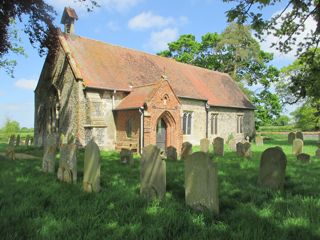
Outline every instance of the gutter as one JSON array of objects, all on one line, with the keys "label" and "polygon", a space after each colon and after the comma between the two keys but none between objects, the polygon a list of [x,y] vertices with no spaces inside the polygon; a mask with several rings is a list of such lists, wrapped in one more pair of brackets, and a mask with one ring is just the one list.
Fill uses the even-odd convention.
[{"label": "gutter", "polygon": [[142,150],[144,146],[144,108],[142,107],[139,108],[140,118],[140,150],[139,148],[140,154],[142,154]]}]

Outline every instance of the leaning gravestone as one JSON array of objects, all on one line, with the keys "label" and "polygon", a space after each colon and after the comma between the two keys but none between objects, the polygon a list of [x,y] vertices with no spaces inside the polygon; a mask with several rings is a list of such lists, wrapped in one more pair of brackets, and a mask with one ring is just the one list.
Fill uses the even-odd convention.
[{"label": "leaning gravestone", "polygon": [[56,142],[56,136],[51,134],[47,137],[46,144],[44,147],[44,154],[43,159],[42,170],[45,172],[53,173],[55,170],[56,151],[57,147]]},{"label": "leaning gravestone", "polygon": [[264,142],[263,144],[263,137],[261,136],[256,136],[255,141],[256,145],[259,146],[263,146]]},{"label": "leaning gravestone", "polygon": [[213,142],[214,154],[218,156],[224,156],[224,139],[220,137],[216,137]]},{"label": "leaning gravestone", "polygon": [[262,187],[265,187],[275,189],[283,189],[284,185],[285,177],[285,173],[287,161],[286,156],[282,150],[278,147],[272,147],[274,148],[269,148],[265,150],[262,154],[260,162],[260,168],[258,181],[258,185]]},{"label": "leaning gravestone", "polygon": [[297,155],[303,152],[303,146],[304,144],[302,140],[297,138],[293,141],[292,149],[292,153],[295,155]]},{"label": "leaning gravestone", "polygon": [[134,163],[133,154],[131,150],[129,149],[122,148],[120,154],[120,162],[124,164],[134,165]]},{"label": "leaning gravestone", "polygon": [[186,204],[197,210],[202,210],[206,208],[215,213],[219,215],[219,208],[218,185],[218,173],[217,168],[213,162],[209,157],[207,153],[201,152],[196,152],[186,158],[185,163],[185,194]]},{"label": "leaning gravestone", "polygon": [[172,160],[177,161],[177,149],[175,147],[171,146],[170,146],[166,148],[167,159],[168,159]]},{"label": "leaning gravestone", "polygon": [[310,161],[310,155],[305,153],[301,153],[297,155],[297,160],[298,160],[303,163],[309,163]]},{"label": "leaning gravestone", "polygon": [[205,152],[205,153],[209,152],[209,147],[210,143],[209,139],[205,138],[204,138],[200,140],[200,151]]},{"label": "leaning gravestone", "polygon": [[243,148],[243,156],[247,158],[251,158],[252,156],[251,148],[251,144],[249,142],[245,142],[243,145],[242,150]]},{"label": "leaning gravestone", "polygon": [[289,144],[293,144],[294,139],[296,138],[296,134],[294,132],[290,132],[288,135],[288,142]]},{"label": "leaning gravestone", "polygon": [[185,142],[182,144],[181,155],[180,159],[183,160],[188,156],[192,154],[192,144],[188,142]]},{"label": "leaning gravestone", "polygon": [[140,182],[141,186],[140,190],[140,194],[144,197],[150,200],[156,198],[161,199],[164,197],[166,190],[166,165],[165,161],[161,158],[161,150],[157,146],[149,145],[145,147],[144,146],[141,160],[140,177]]},{"label": "leaning gravestone", "polygon": [[303,141],[304,140],[303,133],[300,131],[296,133],[296,138],[301,139]]},{"label": "leaning gravestone", "polygon": [[99,192],[101,188],[100,185],[100,151],[98,145],[93,141],[95,140],[91,140],[87,145],[85,148],[84,165],[84,167],[83,188],[85,192]]},{"label": "leaning gravestone", "polygon": [[236,148],[237,156],[242,157],[244,156],[244,150],[243,149],[244,147],[242,142],[238,142],[236,145]]},{"label": "leaning gravestone", "polygon": [[59,180],[69,183],[73,182],[75,183],[77,179],[77,157],[76,159],[77,145],[75,144],[64,144],[61,146],[60,153],[60,158],[58,171],[57,175]]},{"label": "leaning gravestone", "polygon": [[20,139],[20,134],[18,134],[16,140],[16,145],[17,147],[20,146],[20,141],[21,137]]},{"label": "leaning gravestone", "polygon": [[320,158],[320,148],[318,148],[315,153],[315,157],[318,158]]}]

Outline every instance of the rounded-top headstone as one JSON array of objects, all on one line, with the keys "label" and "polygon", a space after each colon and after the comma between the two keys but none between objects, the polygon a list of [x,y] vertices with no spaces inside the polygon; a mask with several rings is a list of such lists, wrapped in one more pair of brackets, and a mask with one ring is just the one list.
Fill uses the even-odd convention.
[{"label": "rounded-top headstone", "polygon": [[223,156],[224,154],[224,139],[220,137],[216,137],[213,142],[214,154],[218,156]]},{"label": "rounded-top headstone", "polygon": [[292,149],[292,153],[295,155],[297,155],[303,152],[303,146],[304,144],[302,140],[297,138],[293,141]]},{"label": "rounded-top headstone", "polygon": [[188,142],[184,142],[182,145],[181,151],[181,155],[180,159],[183,160],[188,156],[192,154],[192,144]]},{"label": "rounded-top headstone", "polygon": [[288,135],[288,142],[289,144],[293,144],[294,139],[296,138],[296,134],[294,132],[290,132]]},{"label": "rounded-top headstone", "polygon": [[296,138],[301,139],[303,141],[304,140],[303,133],[300,131],[296,133]]},{"label": "rounded-top headstone", "polygon": [[100,191],[100,150],[98,146],[94,141],[95,140],[91,140],[87,145],[85,149],[84,164],[84,172],[83,183],[84,191],[90,192],[92,191],[96,192]]}]

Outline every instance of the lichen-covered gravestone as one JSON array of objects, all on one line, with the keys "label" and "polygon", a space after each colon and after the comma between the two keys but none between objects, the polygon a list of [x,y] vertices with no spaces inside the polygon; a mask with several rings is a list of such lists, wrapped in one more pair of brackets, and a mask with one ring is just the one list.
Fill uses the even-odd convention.
[{"label": "lichen-covered gravestone", "polygon": [[100,151],[98,145],[93,141],[95,140],[91,140],[87,145],[85,148],[84,165],[84,167],[83,188],[85,192],[99,192],[101,188],[100,185]]},{"label": "lichen-covered gravestone", "polygon": [[170,146],[166,148],[167,159],[168,159],[172,160],[177,161],[177,149],[175,147],[171,146]]},{"label": "lichen-covered gravestone", "polygon": [[166,190],[166,164],[161,155],[161,149],[153,145],[149,145],[145,147],[144,146],[141,160],[140,177],[140,183],[141,185],[140,190],[140,194],[147,199],[152,199],[156,198],[161,199],[164,197]]},{"label": "lichen-covered gravestone", "polygon": [[200,140],[200,151],[207,153],[209,151],[209,147],[210,143],[209,139],[205,138],[204,138]]},{"label": "lichen-covered gravestone", "polygon": [[60,158],[58,171],[57,176],[59,180],[69,183],[74,182],[74,184],[77,180],[77,157],[76,159],[77,145],[75,144],[62,144],[60,151]]},{"label": "lichen-covered gravestone", "polygon": [[296,138],[301,139],[303,141],[304,140],[303,133],[300,131],[296,133]]},{"label": "lichen-covered gravestone", "polygon": [[182,144],[181,155],[180,159],[183,160],[188,156],[192,154],[192,144],[188,142],[185,142]]},{"label": "lichen-covered gravestone", "polygon": [[20,141],[21,137],[20,139],[20,134],[18,134],[16,140],[16,145],[17,147],[20,146]]},{"label": "lichen-covered gravestone", "polygon": [[305,153],[301,153],[297,155],[297,160],[301,161],[303,163],[309,163],[310,161],[310,155]]},{"label": "lichen-covered gravestone", "polygon": [[320,158],[320,148],[318,148],[315,153],[315,157],[318,158]]},{"label": "lichen-covered gravestone", "polygon": [[247,158],[251,158],[252,156],[251,148],[251,144],[249,142],[245,142],[243,145],[243,156]]},{"label": "lichen-covered gravestone", "polygon": [[224,156],[224,139],[220,137],[216,137],[213,142],[213,144],[214,154],[218,156]]},{"label": "lichen-covered gravestone", "polygon": [[296,138],[296,134],[294,132],[290,132],[288,135],[288,142],[289,144],[293,144],[294,139]]},{"label": "lichen-covered gravestone", "polygon": [[259,146],[263,146],[264,142],[263,144],[263,137],[261,136],[256,136],[255,141],[256,145]]},{"label": "lichen-covered gravestone", "polygon": [[219,207],[218,184],[218,172],[216,166],[206,153],[202,152],[196,152],[186,158],[185,163],[185,194],[186,204],[197,210],[202,210],[205,208],[219,215]]},{"label": "lichen-covered gravestone", "polygon": [[304,144],[302,140],[297,138],[293,141],[292,150],[292,154],[297,155],[303,152],[303,146]]},{"label": "lichen-covered gravestone", "polygon": [[122,148],[120,152],[120,162],[124,164],[134,165],[134,163],[133,154],[131,150],[129,149]]},{"label": "lichen-covered gravestone", "polygon": [[285,177],[285,173],[287,161],[286,156],[282,150],[278,147],[272,147],[274,148],[269,148],[265,150],[262,154],[260,162],[260,168],[258,181],[258,185],[262,187],[264,187],[281,190],[284,186]]},{"label": "lichen-covered gravestone", "polygon": [[53,173],[55,170],[56,151],[57,150],[56,137],[56,136],[51,134],[47,137],[46,144],[44,147],[44,153],[42,166],[42,170],[45,172]]},{"label": "lichen-covered gravestone", "polygon": [[228,144],[230,149],[233,151],[234,151],[238,150],[236,148],[237,140],[235,139],[231,139]]},{"label": "lichen-covered gravestone", "polygon": [[243,147],[244,147],[242,142],[238,142],[236,145],[236,148],[237,156],[242,157],[244,156],[244,152]]}]

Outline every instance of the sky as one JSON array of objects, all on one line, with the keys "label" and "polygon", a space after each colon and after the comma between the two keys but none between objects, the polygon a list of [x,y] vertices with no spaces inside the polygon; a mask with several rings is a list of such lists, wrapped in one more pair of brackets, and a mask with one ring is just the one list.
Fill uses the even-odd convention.
[{"label": "sky", "polygon": [[[85,6],[70,0],[44,0],[49,4],[53,6],[57,13],[55,24],[63,29],[60,21],[64,7],[69,6],[74,8],[80,18],[75,24],[75,34],[86,37],[154,54],[167,48],[167,43],[177,40],[181,34],[194,34],[199,41],[201,36],[209,32],[221,33],[227,25],[226,11],[230,9],[233,5],[229,3],[225,3],[221,0],[151,0],[98,0],[100,7],[95,9],[91,12],[87,12]],[[7,118],[18,121],[21,127],[34,127],[34,90],[38,81],[45,59],[39,56],[37,50],[32,47],[28,39],[23,33],[24,25],[18,22],[16,27],[21,38],[21,43],[28,57],[8,54],[8,58],[17,59],[17,65],[14,72],[14,78],[10,77],[4,70],[0,68],[0,128]],[[280,68],[289,64],[295,59],[294,53],[283,55],[270,48],[271,43],[276,39],[270,36],[265,36],[266,41],[261,44],[263,50],[274,53],[274,60],[272,64]],[[281,10],[281,5],[273,6],[263,12],[265,17],[269,17]],[[289,107],[286,113],[294,109]],[[306,26],[313,27],[312,22]]]}]

